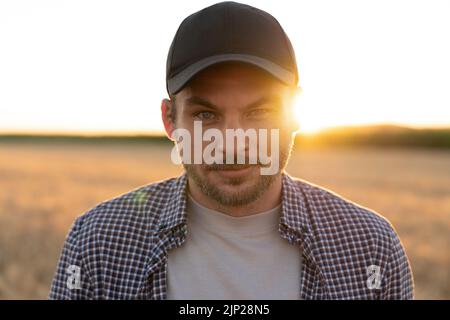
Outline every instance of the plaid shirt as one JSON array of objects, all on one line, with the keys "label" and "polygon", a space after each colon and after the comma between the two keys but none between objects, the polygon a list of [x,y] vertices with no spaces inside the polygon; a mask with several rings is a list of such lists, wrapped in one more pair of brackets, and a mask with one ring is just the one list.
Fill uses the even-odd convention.
[{"label": "plaid shirt", "polygon": [[[66,239],[49,295],[49,299],[166,299],[167,281],[167,251],[184,244],[187,232],[186,194],[187,178],[185,173],[180,176],[144,186],[111,200],[103,202],[76,219]],[[302,263],[299,292],[302,299],[413,299],[413,279],[409,263],[403,247],[392,225],[380,215],[313,184],[283,173],[282,184],[282,211],[279,227],[279,234],[291,244],[297,246],[302,254]],[[76,278],[67,267],[75,265],[79,272],[79,287],[69,286]]]}]

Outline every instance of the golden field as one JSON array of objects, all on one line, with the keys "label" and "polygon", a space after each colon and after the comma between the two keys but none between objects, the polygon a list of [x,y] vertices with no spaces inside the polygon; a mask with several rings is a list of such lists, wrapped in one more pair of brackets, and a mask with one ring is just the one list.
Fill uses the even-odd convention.
[{"label": "golden field", "polygon": [[[144,184],[180,174],[182,169],[172,164],[170,160],[171,145],[160,143],[35,143],[0,143],[0,299],[46,299],[51,281],[65,236],[74,218],[100,202],[119,195]],[[294,152],[287,170],[291,174],[327,188],[362,205],[373,209],[385,216],[393,223],[403,242],[412,265],[416,287],[416,299],[450,299],[450,150],[375,148],[309,148]]]}]

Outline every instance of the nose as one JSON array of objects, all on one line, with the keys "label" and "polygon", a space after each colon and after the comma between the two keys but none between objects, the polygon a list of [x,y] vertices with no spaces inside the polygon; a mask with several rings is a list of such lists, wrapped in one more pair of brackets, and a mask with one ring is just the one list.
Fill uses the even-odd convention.
[{"label": "nose", "polygon": [[243,162],[248,163],[249,154],[248,153],[250,143],[256,143],[256,141],[250,141],[256,138],[256,136],[252,135],[252,130],[248,131],[250,128],[246,127],[242,120],[236,112],[225,117],[220,129],[223,139],[223,143],[222,148],[217,151],[222,152],[224,158],[228,164],[234,164]]}]

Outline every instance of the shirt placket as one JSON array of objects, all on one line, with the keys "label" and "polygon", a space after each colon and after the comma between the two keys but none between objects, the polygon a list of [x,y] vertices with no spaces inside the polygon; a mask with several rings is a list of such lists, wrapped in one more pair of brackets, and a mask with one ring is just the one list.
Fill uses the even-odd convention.
[{"label": "shirt placket", "polygon": [[161,235],[161,239],[162,249],[160,254],[157,260],[158,262],[153,268],[153,274],[150,276],[153,278],[151,282],[151,295],[150,299],[155,300],[163,300],[167,299],[167,252],[178,247],[182,245],[186,239],[187,231],[187,224],[183,222],[183,224],[172,228],[172,229],[165,233]]}]

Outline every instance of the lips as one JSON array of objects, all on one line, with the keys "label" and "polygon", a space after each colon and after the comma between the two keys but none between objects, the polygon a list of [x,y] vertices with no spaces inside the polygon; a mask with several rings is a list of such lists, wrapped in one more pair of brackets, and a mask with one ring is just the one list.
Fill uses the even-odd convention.
[{"label": "lips", "polygon": [[220,168],[220,169],[214,171],[216,172],[220,175],[227,178],[236,178],[245,176],[249,174],[253,167],[256,167],[253,165],[225,165]]},{"label": "lips", "polygon": [[219,167],[215,169],[218,170],[226,170],[224,171],[233,170],[240,170],[252,167],[252,165],[236,164],[232,164],[228,165],[222,165]]}]

